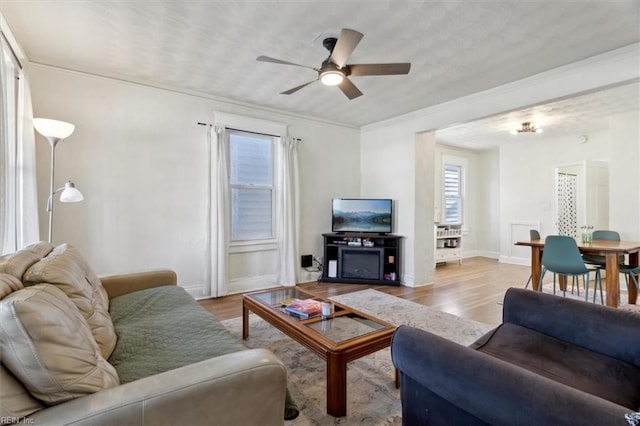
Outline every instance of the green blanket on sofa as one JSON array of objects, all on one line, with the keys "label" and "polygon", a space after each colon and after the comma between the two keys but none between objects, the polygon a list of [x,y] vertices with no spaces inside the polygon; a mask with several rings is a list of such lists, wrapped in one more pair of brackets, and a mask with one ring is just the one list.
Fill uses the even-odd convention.
[{"label": "green blanket on sofa", "polygon": [[[120,296],[111,300],[109,309],[118,339],[117,344],[109,360],[118,372],[121,383],[129,382],[218,356],[248,349],[244,345],[231,335],[217,319],[198,304],[183,288],[172,285],[147,289]],[[299,411],[288,391],[285,406],[285,420],[297,417]]]}]

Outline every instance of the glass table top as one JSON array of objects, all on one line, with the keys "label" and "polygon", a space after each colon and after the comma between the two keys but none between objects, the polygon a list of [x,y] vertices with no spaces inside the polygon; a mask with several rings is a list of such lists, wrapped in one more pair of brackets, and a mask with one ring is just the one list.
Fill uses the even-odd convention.
[{"label": "glass table top", "polygon": [[288,288],[265,292],[252,295],[259,302],[268,306],[275,307],[279,307],[291,303],[295,299],[304,299],[313,298],[314,296],[304,292],[294,287],[295,288]]},{"label": "glass table top", "polygon": [[381,324],[369,319],[364,318],[354,313],[347,314],[318,320],[314,322],[306,323],[305,326],[310,328],[334,343],[339,343],[365,335],[385,328],[385,325]]},{"label": "glass table top", "polygon": [[297,299],[307,299],[312,298],[318,300],[322,299],[293,287],[251,294],[252,298],[258,302],[295,319],[300,322],[300,326],[312,333],[316,333],[333,343],[337,344],[387,328],[387,325],[378,322],[373,319],[368,319],[352,311],[347,307],[343,307],[333,304],[332,316],[326,317],[318,315],[303,319],[286,311],[284,307]]}]

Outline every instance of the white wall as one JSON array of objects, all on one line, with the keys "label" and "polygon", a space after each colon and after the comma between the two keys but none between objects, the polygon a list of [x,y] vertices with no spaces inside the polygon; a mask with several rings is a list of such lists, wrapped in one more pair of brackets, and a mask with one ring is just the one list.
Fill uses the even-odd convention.
[{"label": "white wall", "polygon": [[[361,174],[367,178],[362,180],[361,193],[363,197],[378,198],[390,198],[394,200],[394,219],[393,230],[395,234],[405,236],[412,231],[414,200],[414,163],[405,160],[413,157],[413,140],[404,139],[401,144],[392,135],[385,132],[380,132],[368,143],[375,148],[361,151]],[[406,275],[411,268],[407,266],[412,253],[408,249],[409,242],[405,238],[401,242],[401,250],[402,256],[400,281],[406,281]]]},{"label": "white wall", "polygon": [[477,237],[477,242],[478,254],[481,256],[498,259],[500,252],[500,218],[499,207],[501,203],[500,194],[499,149],[483,150],[478,156],[478,172],[480,185],[478,186],[477,221],[478,228]]},{"label": "white wall", "polygon": [[609,156],[611,160],[609,176],[611,189],[610,196],[610,210],[609,214],[611,229],[619,230],[622,239],[640,241],[640,114],[640,110],[628,113],[615,115],[609,118],[610,134]]},{"label": "white wall", "polygon": [[[376,198],[392,198],[394,202],[394,233],[403,237],[401,245],[402,256],[400,281],[410,286],[431,283],[433,276],[432,270],[423,270],[421,265],[425,262],[431,265],[433,261],[433,252],[430,259],[422,257],[427,253],[423,250],[416,254],[416,245],[422,246],[426,244],[433,247],[433,170],[435,137],[428,133],[417,135],[409,130],[406,134],[399,134],[403,130],[396,127],[373,132],[367,135],[367,146],[361,150],[362,196]],[[429,224],[430,229],[416,228],[416,224]]]},{"label": "white wall", "polygon": [[[505,144],[500,147],[500,173],[501,225],[500,229],[501,241],[501,260],[506,262],[527,263],[530,258],[530,251],[525,247],[517,247],[512,244],[521,237],[514,235],[514,224],[531,222],[540,224],[540,232],[542,237],[556,232],[555,185],[555,172],[558,167],[580,164],[590,160],[609,161],[611,140],[609,130],[589,134],[589,141],[584,144],[578,143],[578,135],[553,138],[537,139],[533,136],[517,140],[512,143]],[[617,191],[613,180],[610,188],[612,193]],[[612,205],[610,209],[616,209],[620,206]]]},{"label": "white wall", "polygon": [[594,226],[594,229],[611,229],[609,216],[610,208],[610,187],[609,172],[610,166],[608,162],[598,161],[588,161],[585,169],[586,181],[585,185],[586,195],[586,202],[584,208],[586,218],[584,223],[590,225]]},{"label": "white wall", "polygon": [[413,245],[413,279],[405,281],[408,285],[417,286],[433,283],[435,274],[432,262],[435,256],[435,227],[433,223],[434,218],[435,198],[433,194],[436,180],[436,174],[433,166],[436,161],[436,135],[434,131],[417,133],[415,144],[415,192]]},{"label": "white wall", "polygon": [[[321,255],[321,233],[330,231],[330,202],[333,197],[358,195],[360,190],[360,151],[358,130],[251,107],[227,103],[145,86],[48,67],[32,65],[30,76],[35,116],[64,120],[77,125],[74,134],[57,146],[56,182],[59,186],[72,179],[85,196],[85,201],[75,204],[55,203],[54,242],[69,242],[78,247],[99,274],[163,267],[176,270],[181,284],[197,296],[205,278],[207,191],[207,158],[206,127],[195,124],[213,122],[213,112],[217,110],[290,124],[290,134],[303,140],[299,150],[301,190],[301,224],[300,253]],[[50,146],[38,135],[37,145],[39,198],[40,206],[46,205]],[[254,259],[234,261],[230,276],[241,279],[253,267],[252,273],[261,273],[261,268],[273,268],[273,263]],[[41,236],[46,236],[47,227],[44,207],[41,207]],[[300,278],[304,282],[308,278],[303,273]]]}]

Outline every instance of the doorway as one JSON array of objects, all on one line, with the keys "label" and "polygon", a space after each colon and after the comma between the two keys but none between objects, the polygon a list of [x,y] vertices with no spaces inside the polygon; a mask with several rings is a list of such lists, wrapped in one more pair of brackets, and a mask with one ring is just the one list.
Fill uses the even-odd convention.
[{"label": "doorway", "polygon": [[555,198],[556,205],[555,218],[556,231],[558,235],[577,237],[579,227],[589,226],[595,229],[608,229],[609,225],[609,166],[607,161],[588,160],[577,163],[558,166],[555,169],[555,181],[556,185]]}]

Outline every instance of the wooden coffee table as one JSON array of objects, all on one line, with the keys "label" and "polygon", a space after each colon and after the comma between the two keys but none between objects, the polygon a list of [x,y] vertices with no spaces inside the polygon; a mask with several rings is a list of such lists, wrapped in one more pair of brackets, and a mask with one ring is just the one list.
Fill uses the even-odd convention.
[{"label": "wooden coffee table", "polygon": [[[341,304],[333,302],[334,311],[329,318],[318,316],[307,319],[299,319],[286,313],[283,308],[283,302],[292,298],[305,299],[311,298],[321,301],[325,299],[301,291],[296,288],[288,288],[251,293],[243,295],[243,339],[249,336],[249,311],[253,312],[278,329],[322,358],[326,360],[327,413],[336,417],[346,416],[347,363],[390,346],[392,335],[396,326]],[[398,384],[398,378],[396,373],[396,387]]]}]

